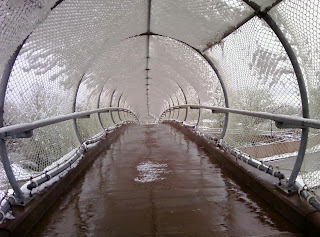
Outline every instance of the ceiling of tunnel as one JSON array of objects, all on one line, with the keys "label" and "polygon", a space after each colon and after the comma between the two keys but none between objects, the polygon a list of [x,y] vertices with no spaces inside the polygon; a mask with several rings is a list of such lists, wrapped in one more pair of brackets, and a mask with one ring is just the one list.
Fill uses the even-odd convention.
[{"label": "ceiling of tunnel", "polygon": [[[81,78],[86,88],[76,99],[87,105],[81,107],[88,109],[93,109],[97,102],[85,103],[86,100],[98,98],[100,93],[104,95],[100,99],[110,101],[112,91],[116,90],[118,94],[123,94],[121,100],[125,100],[127,106],[134,109],[137,114],[153,117],[159,115],[174,95],[179,99],[180,103],[185,103],[180,90],[185,92],[189,102],[198,103],[199,98],[202,104],[215,105],[221,105],[221,99],[223,95],[220,83],[212,68],[199,52],[205,50],[221,40],[223,36],[253,14],[253,10],[240,0],[224,0],[216,1],[198,0],[178,0],[174,1],[158,0],[112,1],[94,0],[78,1],[64,0],[48,14],[46,19],[42,16],[41,24],[35,22],[33,30],[23,47],[15,64],[8,88],[13,93],[18,94],[33,87],[36,80],[45,88],[50,87],[65,101],[64,109],[55,108],[50,114],[56,114],[67,113],[73,102],[72,97]],[[255,1],[265,6],[271,4],[275,1],[261,1]],[[54,4],[48,0],[44,5],[47,10]],[[23,5],[16,5],[16,11],[23,9]],[[25,81],[23,86],[19,86],[21,78]],[[34,92],[24,94],[27,99]],[[15,98],[15,95],[7,95],[7,99]],[[32,17],[38,16],[36,11]],[[101,103],[107,106],[109,102]],[[147,59],[148,51],[150,58]]]}]

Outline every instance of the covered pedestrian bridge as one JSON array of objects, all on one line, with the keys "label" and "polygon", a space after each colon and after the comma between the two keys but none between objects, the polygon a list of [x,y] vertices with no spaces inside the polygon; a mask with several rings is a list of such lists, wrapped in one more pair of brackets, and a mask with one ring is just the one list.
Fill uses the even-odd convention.
[{"label": "covered pedestrian bridge", "polygon": [[[25,234],[21,230],[22,226],[30,231],[43,214],[68,186],[71,190],[58,205],[67,211],[63,214],[50,211],[47,215],[60,220],[67,220],[68,213],[82,210],[71,218],[74,226],[82,224],[78,229],[69,229],[44,221],[37,233],[44,233],[49,228],[75,235],[118,236],[128,235],[173,236],[199,236],[207,234],[244,235],[259,235],[258,230],[270,235],[294,233],[317,234],[320,229],[320,163],[320,108],[319,104],[320,68],[320,6],[317,0],[123,0],[58,0],[19,1],[5,0],[0,2],[0,72],[1,76],[0,93],[0,195],[1,201],[0,230],[13,236]],[[238,181],[253,187],[256,197],[250,200],[252,189],[238,187]],[[263,213],[268,209],[268,214],[260,214],[260,223],[252,213]],[[248,205],[238,204],[239,199],[248,200]],[[254,201],[260,195],[266,202]],[[281,213],[285,218],[274,217],[276,212]],[[87,222],[77,220],[85,214]],[[262,209],[247,207],[260,204]],[[241,215],[248,214],[242,222]],[[77,197],[78,203],[70,202]]]}]

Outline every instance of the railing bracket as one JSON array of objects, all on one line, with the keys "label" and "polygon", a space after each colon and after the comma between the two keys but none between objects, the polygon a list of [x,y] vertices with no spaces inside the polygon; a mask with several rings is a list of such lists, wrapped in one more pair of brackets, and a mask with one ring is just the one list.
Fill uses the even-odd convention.
[{"label": "railing bracket", "polygon": [[90,114],[86,115],[85,115],[81,117],[77,118],[78,119],[85,119],[90,118]]},{"label": "railing bracket", "polygon": [[301,124],[295,123],[285,122],[279,121],[275,121],[275,123],[276,127],[280,129],[287,128],[298,128],[303,129],[301,128],[305,128],[307,127]]},{"label": "railing bracket", "polygon": [[287,186],[287,182],[283,184],[279,183],[280,184],[276,185],[279,190],[280,188],[280,190],[288,195],[291,195],[297,193],[298,190],[293,186],[289,187]]},{"label": "railing bracket", "polygon": [[33,130],[27,130],[29,131],[25,131],[17,133],[9,133],[11,132],[6,133],[4,138],[6,139],[10,139],[25,138],[29,138],[33,136]]}]

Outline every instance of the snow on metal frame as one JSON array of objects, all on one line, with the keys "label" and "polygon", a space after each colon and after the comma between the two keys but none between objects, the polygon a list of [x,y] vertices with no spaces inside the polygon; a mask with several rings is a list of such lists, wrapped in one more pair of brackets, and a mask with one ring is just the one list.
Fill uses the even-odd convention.
[{"label": "snow on metal frame", "polygon": [[[270,12],[270,14],[282,28],[294,50],[298,58],[305,81],[308,92],[310,113],[310,118],[316,119],[320,119],[319,96],[319,91],[320,85],[319,81],[320,63],[320,57],[318,51],[320,47],[320,29],[319,25],[320,5],[318,1],[311,1],[301,0],[303,1],[290,0],[282,3]],[[311,188],[320,186],[320,172],[319,174],[320,164],[318,160],[319,153],[320,135],[319,130],[315,129],[310,129],[308,140],[308,145],[302,168],[300,172],[300,177],[307,186]],[[320,195],[320,189],[316,190],[318,195]]]},{"label": "snow on metal frame", "polygon": [[[208,52],[209,56],[218,64],[223,72],[226,86],[228,91],[230,107],[234,108],[257,111],[269,112],[277,114],[300,115],[301,108],[299,88],[290,62],[286,53],[274,34],[266,24],[258,18],[254,18],[243,26],[237,31],[223,40],[221,44],[214,47]],[[229,127],[225,139],[229,144],[241,150],[241,149],[254,157],[258,154],[258,158],[277,154],[286,153],[285,148],[279,147],[271,150],[255,148],[248,149],[248,147],[274,138],[271,129],[276,130],[274,125],[267,120],[251,118],[244,116],[234,115],[230,115],[229,122]],[[293,133],[300,133],[300,130],[292,130]]]},{"label": "snow on metal frame", "polygon": [[239,23],[249,16],[253,11],[245,3],[240,0],[232,0],[212,1],[200,0],[196,1],[192,0],[177,0],[173,1],[169,0],[152,0],[151,31],[155,33],[161,34],[182,40],[187,43],[201,50],[205,49],[220,40],[224,34],[235,27]]},{"label": "snow on metal frame", "polygon": [[[32,32],[17,60],[9,82],[5,107],[5,121],[7,125],[25,122],[71,112],[74,93],[77,83],[84,72],[89,72],[87,82],[81,88],[78,104],[90,108],[97,108],[97,95],[102,90],[118,89],[117,96],[124,92],[128,107],[135,109],[137,113],[142,115],[146,113],[145,67],[146,59],[146,37],[126,38],[146,32],[147,26],[147,0],[128,1],[108,1],[96,0],[72,1],[66,0],[51,12],[45,21],[50,8],[56,1],[2,1],[0,5],[2,14],[0,18],[4,29],[0,34],[2,45],[0,52],[1,62],[5,62],[20,43]],[[254,18],[233,34],[210,50],[209,55],[222,70],[227,88],[231,95],[229,99],[232,107],[294,115],[298,115],[301,107],[297,83],[286,54],[271,30],[258,18]],[[220,40],[224,34],[251,15],[253,11],[239,0],[205,1],[179,0],[175,1],[161,0],[152,0],[151,31],[179,39],[201,50],[205,49]],[[155,115],[160,112],[170,95],[182,95],[175,83],[182,86],[192,102],[199,96],[202,102],[219,106],[220,89],[214,75],[205,63],[190,49],[173,40],[151,36],[151,59],[150,61],[152,80],[150,86],[151,113]],[[319,26],[318,22],[319,6],[318,1],[308,1],[286,0],[269,13],[285,31],[297,54],[303,69],[309,94],[312,118],[319,118],[319,109],[317,101],[319,78]],[[245,148],[250,144],[256,144],[268,136],[264,132],[276,126],[265,121],[249,119],[242,121],[242,117],[232,116],[228,122],[232,125],[225,139],[234,146]],[[34,137],[40,141],[48,140],[53,144],[58,143],[66,129],[62,126],[54,128],[55,133],[51,133],[49,128]],[[98,131],[99,124],[98,117],[94,118],[77,122],[85,129],[91,128],[88,138]],[[312,131],[310,135],[309,150],[317,151],[316,147],[319,143],[318,131]],[[310,171],[320,164],[313,155],[304,162],[304,171]],[[71,136],[62,151],[66,153],[77,143],[74,134],[70,131]],[[276,0],[253,0],[262,10],[272,5]],[[6,143],[10,151],[16,152],[19,141],[12,140]],[[243,131],[243,135],[234,140],[234,131]],[[314,186],[313,180],[309,177],[304,180]],[[261,156],[271,156],[261,148]],[[276,153],[281,154],[284,150],[278,149]],[[251,103],[258,100],[263,104]],[[210,92],[208,88],[218,89]],[[250,134],[248,128],[255,134]],[[35,146],[42,148],[43,144]],[[110,94],[103,94],[102,98]]]},{"label": "snow on metal frame", "polygon": [[[45,11],[50,8],[53,4],[44,5],[45,1],[39,1],[37,6],[33,6],[33,2],[16,3],[14,7],[11,2],[1,2],[5,8],[3,12],[9,14],[0,18],[8,28],[0,33],[5,36],[11,31],[21,35],[10,35],[9,39],[4,38],[3,43],[8,47],[1,58],[6,59],[19,43],[32,31],[32,33],[24,45],[15,63],[8,85],[5,108],[5,125],[17,124],[23,122],[28,122],[52,116],[71,112],[75,88],[78,80],[88,67],[102,45],[111,44],[138,32],[145,28],[145,21],[140,17],[147,13],[143,1],[107,1],[65,1],[51,12],[46,20],[35,29],[33,26],[46,16]],[[76,147],[77,143],[71,122],[65,122],[58,126],[54,125],[40,129],[36,132],[33,138],[6,141],[13,164],[17,161],[21,166],[29,152],[18,153],[24,148],[39,152],[33,152],[30,162],[36,159],[36,164],[44,163],[41,167],[48,165],[60,157]],[[20,18],[26,20],[23,24],[19,21],[19,13],[26,14]],[[63,142],[63,147],[57,144]],[[17,178],[21,176],[18,171]],[[32,166],[28,165],[27,170]],[[132,21],[127,19],[137,19]],[[65,132],[69,136],[64,136]],[[45,158],[49,155],[50,159]],[[12,14],[14,11],[17,15]],[[12,16],[16,19],[9,18]],[[52,132],[49,127],[53,128]]]},{"label": "snow on metal frame", "polygon": [[0,72],[4,71],[4,67],[9,58],[12,54],[28,35],[46,18],[50,11],[51,7],[53,7],[57,0],[50,0],[28,1],[22,1],[2,0],[0,3],[0,22],[1,26],[0,39]]},{"label": "snow on metal frame", "polygon": [[[150,69],[151,67],[150,75],[152,79],[151,82],[155,87],[160,88],[164,77],[173,80],[184,89],[187,89],[186,85],[190,84],[191,87],[194,88],[194,93],[187,93],[196,104],[198,101],[198,94],[200,99],[204,104],[217,105],[218,98],[223,97],[221,86],[214,72],[208,63],[197,53],[192,49],[185,45],[179,42],[169,38],[163,37],[151,36]],[[169,87],[166,91],[170,92]],[[174,92],[177,92],[178,87]]]}]

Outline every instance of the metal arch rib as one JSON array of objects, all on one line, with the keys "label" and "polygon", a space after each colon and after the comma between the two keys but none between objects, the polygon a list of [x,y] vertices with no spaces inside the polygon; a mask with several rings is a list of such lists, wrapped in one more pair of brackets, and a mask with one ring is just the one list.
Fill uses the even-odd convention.
[{"label": "metal arch rib", "polygon": [[[116,89],[114,89],[114,91],[112,93],[110,100],[110,107],[112,107],[112,103],[113,99]],[[111,119],[114,124],[116,124],[114,119],[113,116],[112,112],[110,110],[110,113]]]},{"label": "metal arch rib", "polygon": [[[183,41],[175,38],[164,35],[158,34],[151,32],[147,32],[142,34],[133,36],[126,38],[127,39],[139,37],[144,36],[155,36],[168,38],[176,41],[190,48],[198,54],[208,63],[215,73],[219,81],[224,95],[225,103],[225,107],[228,108],[229,108],[229,103],[227,91],[226,87],[224,83],[223,79],[214,63],[212,62],[208,56],[203,53],[198,49]],[[224,137],[227,130],[228,121],[229,115],[230,114],[226,113],[225,118],[224,126],[223,130],[221,134],[221,139]]]},{"label": "metal arch rib", "polygon": [[[104,88],[104,85],[101,89],[101,90],[98,97],[97,104],[97,109],[101,108],[100,107],[101,96]],[[98,119],[100,124],[103,129],[104,131],[105,129],[105,128],[102,121],[101,116],[101,114],[100,113],[96,114],[98,115]]]},{"label": "metal arch rib", "polygon": [[[305,83],[301,69],[296,55],[293,49],[285,36],[281,30],[271,16],[266,13],[261,12],[259,6],[253,2],[247,0],[243,0],[246,4],[252,8],[259,15],[260,13],[261,18],[265,20],[265,21],[276,35],[284,48],[289,58],[294,70],[297,80],[300,92],[302,107],[302,114],[304,118],[309,118],[309,106],[307,93]],[[294,167],[286,187],[293,187],[296,179],[300,171],[304,157],[307,146],[308,136],[309,132],[309,128],[302,128],[301,140],[299,149],[298,153]],[[280,1],[276,1],[279,3]]]},{"label": "metal arch rib", "polygon": [[[171,101],[173,105],[174,106],[175,106],[174,102],[171,96],[169,95]],[[173,110],[173,113],[171,118],[174,118],[175,114],[175,110]]]},{"label": "metal arch rib", "polygon": [[[123,94],[124,93],[122,93],[119,98],[118,101],[117,105],[119,108],[120,104],[120,101]],[[120,111],[118,111],[118,116],[120,121],[122,122],[121,116],[120,115]]]},{"label": "metal arch rib", "polygon": [[[76,105],[78,92],[83,79],[85,75],[85,73],[84,73],[78,83],[76,88],[74,98],[72,110],[73,113],[76,112]],[[77,123],[77,119],[75,119],[77,118],[73,119],[73,123],[75,132],[78,140],[81,145],[83,143],[83,141],[80,134]]]}]

